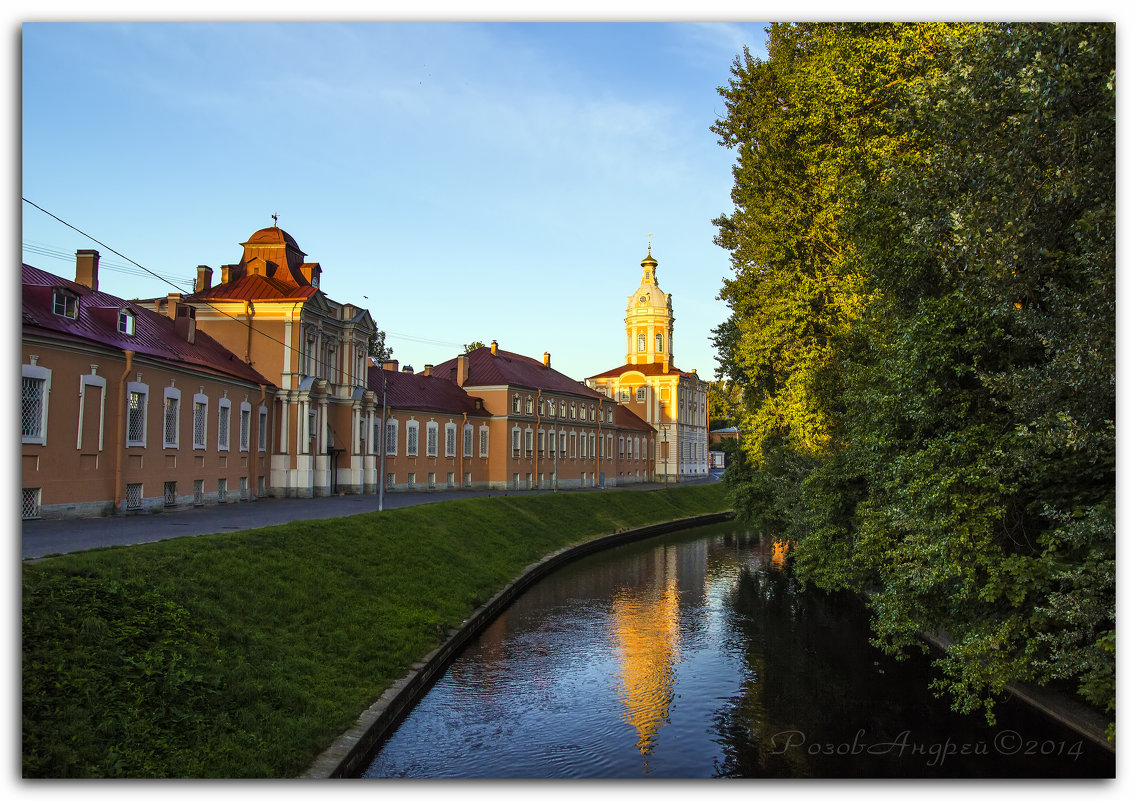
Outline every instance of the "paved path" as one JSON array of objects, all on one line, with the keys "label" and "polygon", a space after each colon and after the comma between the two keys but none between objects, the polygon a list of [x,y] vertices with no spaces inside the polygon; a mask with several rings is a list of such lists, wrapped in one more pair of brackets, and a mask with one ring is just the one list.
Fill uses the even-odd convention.
[{"label": "paved path", "polygon": [[[22,555],[25,559],[115,545],[127,545],[157,541],[176,537],[201,535],[254,528],[308,519],[320,519],[378,511],[377,495],[349,495],[306,499],[265,498],[254,502],[222,504],[168,512],[66,520],[29,520],[22,523]],[[463,498],[527,494],[553,490],[503,491],[448,490],[433,492],[386,492],[384,499],[385,509]],[[663,484],[637,484],[620,487],[618,491],[660,489]],[[713,476],[684,484],[704,483],[719,478]],[[590,492],[603,490],[562,490],[572,492]]]}]

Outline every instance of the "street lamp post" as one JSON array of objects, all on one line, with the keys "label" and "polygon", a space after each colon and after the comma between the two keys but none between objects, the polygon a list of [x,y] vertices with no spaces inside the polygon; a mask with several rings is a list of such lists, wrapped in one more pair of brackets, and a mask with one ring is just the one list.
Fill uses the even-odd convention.
[{"label": "street lamp post", "polygon": [[386,370],[381,366],[383,380],[381,424],[381,432],[379,474],[377,478],[378,490],[378,511],[384,511],[384,495],[386,479],[385,464],[387,429]]}]

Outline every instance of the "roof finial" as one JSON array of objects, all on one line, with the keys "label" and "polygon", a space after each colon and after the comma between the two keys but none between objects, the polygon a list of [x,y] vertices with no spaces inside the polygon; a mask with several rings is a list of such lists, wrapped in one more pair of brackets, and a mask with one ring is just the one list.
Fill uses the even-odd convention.
[{"label": "roof finial", "polygon": [[277,227],[278,214],[274,213],[271,215],[274,221],[274,227]]},{"label": "roof finial", "polygon": [[652,234],[648,232],[648,254],[650,257],[651,253],[651,238]]}]

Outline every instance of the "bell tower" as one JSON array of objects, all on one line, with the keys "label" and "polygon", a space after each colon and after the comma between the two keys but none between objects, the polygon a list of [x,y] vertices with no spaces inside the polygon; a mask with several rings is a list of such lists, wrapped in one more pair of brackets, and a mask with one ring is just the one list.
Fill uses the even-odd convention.
[{"label": "bell tower", "polygon": [[672,344],[674,323],[671,295],[663,292],[658,285],[656,273],[657,261],[652,257],[650,241],[647,256],[641,263],[642,275],[639,287],[628,299],[626,314],[626,364],[643,364],[660,363],[671,367],[673,363],[673,348]]}]

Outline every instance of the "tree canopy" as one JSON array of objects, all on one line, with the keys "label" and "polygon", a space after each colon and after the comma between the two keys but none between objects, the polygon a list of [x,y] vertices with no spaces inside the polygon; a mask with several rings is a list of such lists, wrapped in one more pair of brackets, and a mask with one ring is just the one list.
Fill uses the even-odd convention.
[{"label": "tree canopy", "polygon": [[728,112],[713,128],[724,145],[738,150],[732,212],[716,220],[718,243],[731,252],[733,273],[721,290],[732,314],[715,332],[721,372],[742,390],[739,418],[746,461],[728,474],[740,514],[798,540],[794,561],[799,577],[827,589],[850,589],[870,595],[879,645],[900,656],[934,630],[951,638],[936,685],[963,711],[985,707],[1007,682],[1074,680],[1089,702],[1114,709],[1114,461],[1115,57],[1113,24],[774,24],[765,62],[744,51],[723,94]]}]

